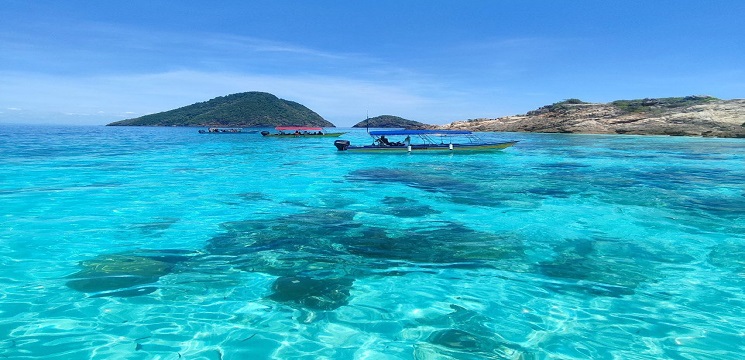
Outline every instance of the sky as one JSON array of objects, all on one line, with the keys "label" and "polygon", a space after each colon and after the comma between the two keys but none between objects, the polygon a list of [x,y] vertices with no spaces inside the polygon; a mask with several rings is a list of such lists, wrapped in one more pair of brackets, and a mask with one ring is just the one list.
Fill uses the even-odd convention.
[{"label": "sky", "polygon": [[430,124],[522,114],[539,107],[572,98],[601,103],[624,99],[709,95],[724,99],[745,98],[745,0],[626,0],[622,1],[576,0],[406,0],[346,1],[316,0],[164,1],[0,0],[0,123],[98,125],[164,111],[238,92],[261,91],[303,104],[337,126],[350,126],[370,116],[393,115]]}]

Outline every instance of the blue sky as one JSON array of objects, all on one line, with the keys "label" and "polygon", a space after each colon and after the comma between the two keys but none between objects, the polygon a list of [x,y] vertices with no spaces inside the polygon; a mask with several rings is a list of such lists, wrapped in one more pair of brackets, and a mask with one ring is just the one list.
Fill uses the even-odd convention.
[{"label": "blue sky", "polygon": [[32,123],[100,124],[168,110],[236,92],[264,91],[305,105],[338,126],[350,126],[367,117],[388,114],[437,125],[467,119],[521,114],[539,107],[573,97],[590,102],[706,94],[724,99],[745,98],[745,1],[658,0],[654,1],[538,0],[444,1],[440,0],[316,1],[158,1],[50,1],[0,0],[0,123]]}]

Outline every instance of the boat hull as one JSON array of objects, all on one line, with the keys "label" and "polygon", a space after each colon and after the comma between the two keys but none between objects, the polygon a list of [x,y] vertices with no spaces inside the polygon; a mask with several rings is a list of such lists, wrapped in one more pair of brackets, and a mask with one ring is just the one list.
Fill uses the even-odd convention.
[{"label": "boat hull", "polygon": [[259,130],[246,130],[234,128],[224,128],[226,129],[220,128],[213,128],[210,130],[199,130],[198,133],[203,134],[255,134],[259,132]]},{"label": "boat hull", "polygon": [[322,138],[335,137],[339,137],[345,133],[328,133],[319,135],[317,134],[298,134],[300,135],[294,134],[276,134],[269,133],[271,134],[261,134],[266,137],[289,138],[307,138],[305,137],[314,138]]},{"label": "boat hull", "polygon": [[199,133],[202,134],[217,134],[221,135],[230,134],[256,134],[259,132],[257,131],[245,131],[225,132],[210,132],[202,130],[200,130]]}]

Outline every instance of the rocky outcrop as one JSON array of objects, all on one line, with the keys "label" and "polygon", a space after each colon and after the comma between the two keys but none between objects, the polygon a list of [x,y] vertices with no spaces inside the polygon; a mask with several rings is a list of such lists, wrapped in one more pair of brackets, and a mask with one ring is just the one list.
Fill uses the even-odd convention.
[{"label": "rocky outcrop", "polygon": [[546,106],[523,115],[508,116],[494,119],[478,119],[456,122],[440,127],[446,129],[464,129],[476,131],[520,132],[607,134],[668,135],[683,136],[732,137],[745,138],[745,99],[721,100],[709,97],[691,96],[683,98],[649,99],[622,101],[616,101],[608,104],[584,103],[575,99]]}]

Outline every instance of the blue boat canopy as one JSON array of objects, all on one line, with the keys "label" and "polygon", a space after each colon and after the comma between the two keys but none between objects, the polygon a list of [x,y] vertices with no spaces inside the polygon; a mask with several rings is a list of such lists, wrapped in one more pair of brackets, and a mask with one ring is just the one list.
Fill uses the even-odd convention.
[{"label": "blue boat canopy", "polygon": [[384,135],[388,136],[390,135],[394,136],[399,135],[463,135],[472,134],[472,131],[462,130],[377,130],[373,131],[369,131],[370,136],[380,136]]}]

